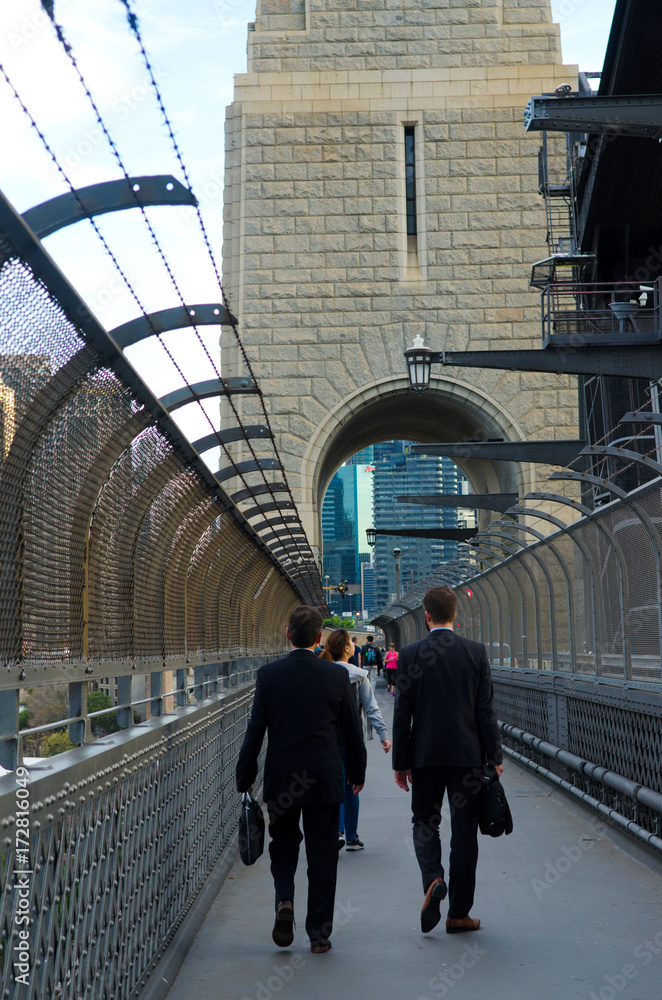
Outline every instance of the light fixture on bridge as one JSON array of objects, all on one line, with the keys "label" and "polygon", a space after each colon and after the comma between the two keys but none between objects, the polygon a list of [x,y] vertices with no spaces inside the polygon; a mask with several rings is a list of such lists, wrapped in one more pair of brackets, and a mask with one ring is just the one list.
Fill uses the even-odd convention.
[{"label": "light fixture on bridge", "polygon": [[413,346],[404,352],[408,368],[410,387],[418,393],[430,388],[431,366],[435,352],[426,346],[421,336],[417,335],[414,339]]},{"label": "light fixture on bridge", "polygon": [[372,547],[376,544],[376,531],[374,527],[370,527],[366,529],[366,534],[367,544]]}]

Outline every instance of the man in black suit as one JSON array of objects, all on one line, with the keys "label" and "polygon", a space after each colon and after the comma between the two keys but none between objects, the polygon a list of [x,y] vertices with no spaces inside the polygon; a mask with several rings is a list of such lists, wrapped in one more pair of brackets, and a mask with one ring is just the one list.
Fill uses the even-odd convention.
[{"label": "man in black suit", "polygon": [[491,763],[500,775],[502,755],[486,646],[456,635],[452,627],[457,611],[457,596],[447,587],[433,587],[424,594],[423,603],[429,636],[402,649],[399,653],[393,726],[393,764],[397,786],[408,792],[411,781],[414,845],[423,880],[424,901],[421,916],[422,932],[431,931],[440,920],[440,903],[448,893],[442,864],[439,828],[444,793],[447,789],[451,813],[450,888],[447,933],[478,930],[481,921],[468,915],[474,900],[477,855],[478,797],[483,763]]},{"label": "man in black suit", "polygon": [[339,804],[344,801],[344,786],[339,741],[345,746],[347,782],[358,795],[364,783],[366,755],[359,715],[346,668],[320,659],[313,652],[321,637],[323,619],[315,608],[300,605],[291,614],[286,634],[293,648],[287,657],[262,666],[257,672],[254,704],[237,764],[237,787],[239,792],[250,791],[258,773],[258,759],[266,730],[268,734],[263,796],[268,808],[271,868],[275,886],[276,919],[272,936],[277,946],[288,947],[294,939],[294,881],[300,842],[305,838],[308,867],[308,900],[306,926],[313,954],[330,950],[338,857]]}]

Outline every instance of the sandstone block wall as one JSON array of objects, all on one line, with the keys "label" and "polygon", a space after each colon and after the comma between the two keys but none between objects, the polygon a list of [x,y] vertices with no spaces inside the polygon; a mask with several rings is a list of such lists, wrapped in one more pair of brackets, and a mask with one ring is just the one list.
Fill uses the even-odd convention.
[{"label": "sandstone block wall", "polygon": [[[547,255],[543,202],[538,193],[538,139],[525,133],[521,119],[529,97],[575,81],[577,68],[561,65],[558,27],[552,24],[549,0],[306,0],[258,0],[257,23],[249,32],[248,73],[236,76],[234,103],[227,110],[224,283],[267,402],[290,479],[313,542],[319,540],[320,495],[335,467],[352,451],[375,440],[409,435],[416,423],[419,440],[458,440],[462,437],[572,437],[576,433],[577,393],[572,378],[439,367],[426,403],[407,394],[403,351],[419,333],[433,349],[498,349],[540,346],[540,295],[528,288],[531,263]],[[515,464],[464,463],[475,489],[529,489],[544,470]],[[406,234],[404,127],[415,127],[418,231],[414,240]],[[228,346],[222,360],[230,374],[237,360]]]}]

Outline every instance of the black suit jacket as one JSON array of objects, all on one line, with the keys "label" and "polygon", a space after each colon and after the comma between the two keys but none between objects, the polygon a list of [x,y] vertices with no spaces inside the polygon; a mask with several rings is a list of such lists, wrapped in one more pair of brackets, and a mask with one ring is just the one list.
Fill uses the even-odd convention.
[{"label": "black suit jacket", "polygon": [[366,755],[355,697],[352,693],[348,671],[337,664],[321,660],[309,649],[294,649],[285,658],[262,666],[257,672],[254,704],[237,764],[237,788],[241,793],[254,783],[258,770],[258,760],[265,732],[268,736],[263,795],[265,801],[282,805],[342,802],[344,797],[342,767],[338,744],[342,741],[346,754],[347,780],[354,784],[364,784]]},{"label": "black suit jacket", "polygon": [[502,763],[501,744],[494,705],[492,680],[485,646],[457,635],[450,629],[430,632],[424,639],[405,647],[399,652],[393,726],[393,769],[398,770],[435,766],[475,766],[487,762]]}]

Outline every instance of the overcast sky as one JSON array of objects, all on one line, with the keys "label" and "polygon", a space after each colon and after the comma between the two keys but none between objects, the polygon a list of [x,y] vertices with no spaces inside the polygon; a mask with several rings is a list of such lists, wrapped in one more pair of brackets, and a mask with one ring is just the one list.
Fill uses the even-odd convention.
[{"label": "overcast sky", "polygon": [[[246,24],[255,19],[255,0],[134,0],[147,50],[151,57],[220,262],[223,179],[223,123],[225,106],[232,101],[233,75],[246,69]],[[0,58],[10,78],[55,150],[75,188],[122,175],[96,125],[92,110],[38,0],[2,0],[0,7]],[[163,129],[140,55],[126,23],[125,10],[120,0],[55,0],[56,13],[131,175],[179,172]],[[67,190],[6,85],[0,77],[0,187],[20,212]],[[136,316],[136,305],[120,286],[113,267],[88,224],[81,223],[45,239],[45,245],[108,329]],[[149,311],[179,303],[157,260],[136,211],[103,216],[100,227],[127,266],[143,305]],[[150,209],[186,301],[214,301],[219,295],[190,209]],[[601,70],[615,0],[552,0],[553,15],[561,26],[564,60],[585,70]],[[159,362],[152,346],[129,351],[134,364],[159,395],[182,383],[175,371]],[[170,335],[190,381],[211,377],[192,337],[180,333]],[[216,354],[217,331],[207,334],[209,349]],[[184,415],[179,418],[184,430],[195,436]],[[217,402],[211,401],[209,412],[217,413]]]}]

